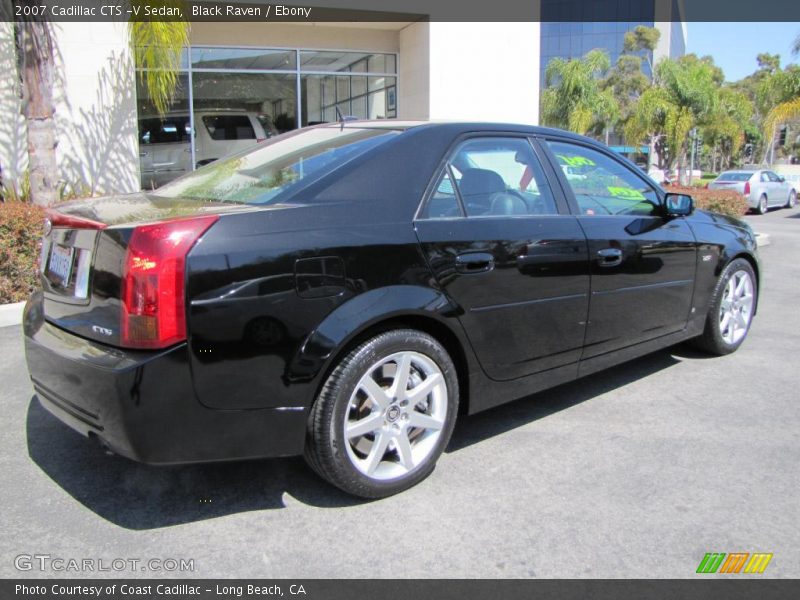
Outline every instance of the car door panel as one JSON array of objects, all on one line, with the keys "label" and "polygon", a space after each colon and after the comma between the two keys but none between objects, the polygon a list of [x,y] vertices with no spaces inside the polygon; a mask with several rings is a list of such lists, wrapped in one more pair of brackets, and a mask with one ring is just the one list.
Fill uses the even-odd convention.
[{"label": "car door panel", "polygon": [[[693,233],[683,218],[665,218],[660,206],[661,198],[658,190],[636,172],[635,168],[608,152],[571,141],[554,139],[546,142],[548,158],[559,167],[558,177],[587,240],[591,279],[591,294],[583,360],[685,329],[689,319],[696,271],[697,245]],[[568,164],[571,168],[569,175],[564,169]]]},{"label": "car door panel", "polygon": [[[584,359],[684,329],[690,314],[696,263],[696,246],[693,234],[683,218],[666,222],[660,217],[638,218],[622,217],[582,216],[579,221],[588,239],[588,249],[591,265],[591,298]],[[621,261],[615,266],[605,266],[599,253],[608,248],[618,248],[621,252]],[[635,234],[630,234],[632,221],[638,221]]]},{"label": "car door panel", "polygon": [[[431,220],[416,222],[417,234],[423,251],[439,284],[460,309],[460,320],[482,366],[490,377],[501,380],[515,378],[575,362],[579,359],[584,338],[589,296],[589,281],[585,238],[576,220],[570,216],[548,216],[536,218]],[[493,258],[493,267],[473,273],[461,272],[457,266],[460,257],[476,253],[488,255]]]},{"label": "car door panel", "polygon": [[526,138],[487,138],[466,141],[456,150],[427,201],[425,211],[415,224],[420,245],[437,282],[459,310],[459,319],[482,367],[489,377],[496,380],[509,380],[578,362],[582,351],[589,298],[589,280],[586,239],[575,217],[568,213],[563,195],[554,194],[545,170]]}]

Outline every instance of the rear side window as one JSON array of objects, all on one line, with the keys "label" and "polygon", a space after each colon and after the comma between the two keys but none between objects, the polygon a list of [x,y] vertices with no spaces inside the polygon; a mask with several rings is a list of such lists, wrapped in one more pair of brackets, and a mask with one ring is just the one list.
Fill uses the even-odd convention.
[{"label": "rear side window", "polygon": [[288,200],[294,191],[313,180],[321,178],[399,135],[400,131],[385,129],[367,129],[335,126],[308,129],[275,137],[249,150],[215,162],[174,181],[154,192],[159,196],[184,200],[215,201],[262,205]]},{"label": "rear side window", "polygon": [[245,115],[207,115],[202,117],[203,122],[212,139],[222,141],[233,140],[256,139],[255,132],[249,118]]},{"label": "rear side window", "polygon": [[139,140],[140,144],[154,144],[188,142],[191,130],[188,116],[186,117],[167,117],[163,119],[155,118],[147,118],[139,121]]},{"label": "rear side window", "polygon": [[724,181],[735,182],[748,181],[752,177],[753,173],[751,172],[724,172],[719,176],[718,181]]},{"label": "rear side window", "polygon": [[429,218],[444,218],[462,216],[461,206],[465,210],[467,217],[488,217],[557,214],[556,204],[547,180],[528,140],[521,138],[483,137],[468,140],[460,144],[449,160],[446,171],[441,175],[424,215]]},{"label": "rear side window", "polygon": [[601,152],[585,146],[564,142],[548,141],[548,145],[553,152],[566,180],[573,192],[581,214],[594,216],[615,215],[638,215],[647,216],[655,214],[659,204],[659,199],[655,190],[638,174],[621,163]]}]

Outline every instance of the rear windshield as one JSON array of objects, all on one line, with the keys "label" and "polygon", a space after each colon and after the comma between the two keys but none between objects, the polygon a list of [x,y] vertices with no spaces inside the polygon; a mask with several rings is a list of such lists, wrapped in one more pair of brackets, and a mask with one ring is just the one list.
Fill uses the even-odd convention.
[{"label": "rear windshield", "polygon": [[728,181],[732,182],[741,181],[745,181],[749,180],[752,176],[754,172],[724,172],[718,177],[718,181]]},{"label": "rear windshield", "polygon": [[178,179],[153,193],[159,197],[191,199],[261,205],[280,202],[300,186],[329,173],[371,149],[383,144],[398,135],[401,131],[382,129],[341,128],[337,126],[309,129],[273,138],[255,149],[223,159]]}]

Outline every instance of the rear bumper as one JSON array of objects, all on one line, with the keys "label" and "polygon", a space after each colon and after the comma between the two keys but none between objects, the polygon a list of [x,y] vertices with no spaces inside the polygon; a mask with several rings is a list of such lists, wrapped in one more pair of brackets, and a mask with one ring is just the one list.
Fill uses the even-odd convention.
[{"label": "rear bumper", "polygon": [[218,410],[206,408],[197,401],[192,383],[187,346],[182,344],[161,352],[125,351],[77,337],[44,321],[40,295],[34,295],[26,306],[23,318],[26,359],[34,389],[43,406],[67,425],[84,435],[94,437],[114,452],[137,461],[152,464],[172,464],[295,455],[302,453],[305,436],[306,410],[257,409],[253,410]]}]

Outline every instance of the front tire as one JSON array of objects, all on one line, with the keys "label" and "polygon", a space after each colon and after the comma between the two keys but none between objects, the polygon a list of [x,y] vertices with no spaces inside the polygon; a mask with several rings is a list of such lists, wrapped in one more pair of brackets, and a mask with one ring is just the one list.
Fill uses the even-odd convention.
[{"label": "front tire", "polygon": [[330,483],[351,494],[366,498],[381,498],[401,492],[417,484],[432,472],[452,433],[458,409],[458,381],[454,364],[445,349],[430,335],[410,328],[380,334],[360,344],[343,358],[326,380],[309,416],[305,458],[312,468]]},{"label": "front tire", "polygon": [[795,207],[796,202],[796,194],[795,190],[791,190],[786,204],[785,207],[790,209]]},{"label": "front tire", "polygon": [[755,274],[751,265],[747,260],[740,258],[731,262],[723,271],[718,280],[712,295],[703,334],[695,340],[696,345],[711,354],[723,355],[735,352],[747,337],[757,303],[758,293]]},{"label": "front tire", "polygon": [[757,210],[758,214],[765,215],[768,211],[768,203],[767,196],[762,194],[759,199]]}]

